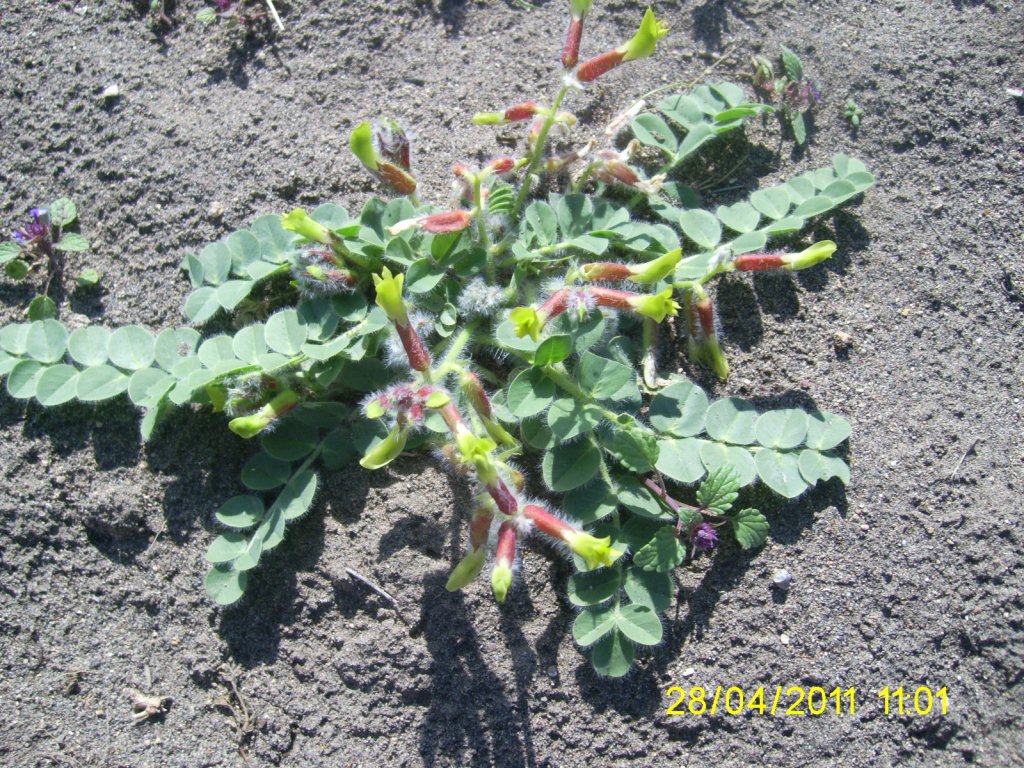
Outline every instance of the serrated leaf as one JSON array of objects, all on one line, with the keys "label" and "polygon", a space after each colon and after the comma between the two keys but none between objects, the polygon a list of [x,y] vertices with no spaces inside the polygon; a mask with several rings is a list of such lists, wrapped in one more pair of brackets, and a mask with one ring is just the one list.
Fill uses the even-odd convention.
[{"label": "serrated leaf", "polygon": [[207,574],[204,585],[207,595],[219,605],[225,606],[237,602],[243,595],[247,585],[248,573],[244,571],[239,571],[218,565],[212,568]]},{"label": "serrated leaf", "polygon": [[650,423],[657,431],[679,437],[687,437],[699,434],[704,428],[706,414],[709,404],[708,398],[703,389],[690,381],[680,381],[672,384],[659,391],[651,401],[649,412]]},{"label": "serrated leaf", "polygon": [[616,612],[614,607],[609,606],[592,610],[584,610],[576,618],[572,627],[572,632],[575,642],[581,646],[586,647],[592,645],[614,629],[616,624]]},{"label": "serrated leaf", "polygon": [[57,243],[53,246],[55,249],[67,252],[83,252],[89,250],[90,246],[89,241],[80,234],[71,232],[65,232]]},{"label": "serrated leaf", "polygon": [[4,272],[7,277],[13,280],[18,281],[24,279],[27,275],[29,271],[29,265],[21,259],[15,258],[4,263]]},{"label": "serrated leaf", "polygon": [[238,495],[226,501],[215,513],[217,520],[223,525],[236,529],[247,529],[257,524],[265,517],[266,511],[261,499],[253,495]]},{"label": "serrated leaf", "polygon": [[787,76],[791,81],[797,82],[803,79],[803,69],[801,60],[797,54],[784,45],[780,45],[782,63]]},{"label": "serrated leaf", "polygon": [[787,498],[795,498],[807,490],[808,484],[803,478],[800,472],[798,456],[791,452],[781,452],[766,448],[758,452],[755,458],[755,462],[759,476],[766,485],[777,493]]},{"label": "serrated leaf", "polygon": [[35,395],[41,404],[47,407],[52,407],[68,402],[76,397],[76,390],[78,370],[72,366],[62,364],[48,367],[42,370],[37,378]]},{"label": "serrated leaf", "polygon": [[544,339],[537,348],[534,354],[533,365],[538,366],[551,365],[556,364],[567,358],[572,351],[572,339],[567,335],[553,335]]},{"label": "serrated leaf", "polygon": [[674,524],[660,527],[648,543],[635,552],[632,560],[636,566],[645,571],[667,572],[673,569],[685,561],[687,554],[686,548],[676,535]]},{"label": "serrated leaf", "polygon": [[755,424],[755,431],[757,442],[769,448],[790,449],[797,447],[803,442],[807,434],[808,426],[808,415],[800,409],[778,409],[763,413],[757,420]]},{"label": "serrated leaf", "polygon": [[108,341],[107,355],[111,363],[120,368],[133,371],[151,366],[155,358],[155,339],[149,331],[139,326],[126,326],[112,332]]},{"label": "serrated leaf", "polygon": [[527,368],[520,372],[512,381],[508,388],[507,405],[511,413],[518,418],[524,419],[542,412],[551,404],[556,393],[556,385],[544,373],[542,369],[536,368]]},{"label": "serrated leaf", "polygon": [[79,374],[76,390],[76,395],[78,399],[89,402],[101,401],[118,396],[126,390],[130,381],[126,375],[109,365],[100,365],[86,368]]},{"label": "serrated leaf", "polygon": [[586,483],[596,475],[601,462],[600,451],[588,441],[581,441],[557,446],[545,454],[542,463],[542,473],[545,484],[553,491],[558,492],[568,491]]},{"label": "serrated leaf", "polygon": [[757,415],[753,405],[747,401],[739,398],[727,398],[716,401],[708,409],[705,416],[705,429],[711,438],[718,441],[741,445],[751,444],[756,440],[755,426]]},{"label": "serrated leaf", "polygon": [[66,197],[62,197],[51,202],[47,209],[52,224],[59,227],[64,227],[76,220],[77,216],[77,209],[75,203]]},{"label": "serrated leaf", "polygon": [[600,568],[600,569],[573,574],[568,580],[567,591],[571,604],[578,606],[589,606],[599,604],[609,599],[618,592],[620,584],[620,575],[617,568]]},{"label": "serrated leaf", "polygon": [[611,441],[603,445],[606,451],[628,470],[641,474],[649,473],[657,459],[658,446],[654,435],[639,430],[623,429],[614,429]]},{"label": "serrated leaf", "polygon": [[705,441],[689,437],[687,438],[667,438],[659,441],[659,456],[655,467],[659,472],[675,481],[688,484],[698,481],[705,473],[705,467],[702,461],[700,452],[701,446]]},{"label": "serrated leaf", "polygon": [[678,218],[679,225],[685,235],[703,249],[709,250],[717,246],[721,239],[721,225],[714,215],[701,209],[690,209],[681,211]]},{"label": "serrated leaf", "polygon": [[632,603],[647,606],[657,613],[664,612],[670,606],[674,589],[671,577],[668,573],[644,570],[637,567],[631,567],[627,569],[624,584],[625,591]]},{"label": "serrated leaf", "polygon": [[622,632],[616,629],[601,639],[592,649],[592,662],[596,671],[602,675],[614,678],[622,677],[628,673],[635,657],[635,648]]},{"label": "serrated leaf", "polygon": [[52,319],[46,319],[33,322],[29,325],[25,338],[25,354],[38,361],[46,364],[57,363],[64,355],[67,348],[68,332],[60,322]]},{"label": "serrated leaf", "polygon": [[794,134],[794,138],[797,144],[805,144],[807,139],[806,121],[802,113],[794,112],[790,112],[790,124]]},{"label": "serrated leaf", "polygon": [[20,245],[15,242],[9,241],[4,242],[0,242],[0,265],[5,264],[18,257],[22,250]]},{"label": "serrated leaf", "polygon": [[743,549],[750,549],[760,546],[766,541],[769,528],[768,522],[762,513],[755,509],[748,508],[739,511],[735,517],[731,519],[731,526],[738,542]]},{"label": "serrated leaf", "polygon": [[657,614],[648,605],[636,604],[622,606],[617,616],[616,625],[618,630],[630,640],[640,645],[649,646],[656,645],[661,642],[663,635],[663,627]]},{"label": "serrated leaf", "polygon": [[733,466],[723,466],[709,473],[708,477],[702,482],[697,492],[698,503],[719,515],[724,515],[731,507],[737,497],[740,486],[740,479],[738,471]]},{"label": "serrated leaf", "polygon": [[852,430],[851,425],[843,418],[835,414],[815,411],[808,414],[808,425],[805,440],[807,447],[820,451],[834,449],[850,437]]}]

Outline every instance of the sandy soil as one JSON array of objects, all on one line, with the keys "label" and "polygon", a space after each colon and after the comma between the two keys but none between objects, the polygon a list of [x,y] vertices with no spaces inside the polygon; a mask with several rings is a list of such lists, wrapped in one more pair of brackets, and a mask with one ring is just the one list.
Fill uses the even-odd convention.
[{"label": "sandy soil", "polygon": [[[843,414],[855,425],[849,489],[823,488],[797,503],[771,503],[771,543],[750,557],[728,549],[680,576],[681,608],[667,627],[666,641],[622,682],[600,680],[570,639],[565,566],[531,552],[524,587],[501,609],[480,584],[457,596],[443,591],[445,576],[460,551],[467,492],[429,460],[404,460],[387,472],[344,471],[326,478],[317,512],[297,524],[236,610],[220,612],[203,596],[204,554],[218,502],[234,493],[245,450],[212,415],[182,413],[151,447],[138,442],[135,411],[126,403],[47,410],[0,395],[0,698],[0,764],[12,766],[278,766],[911,765],[1019,765],[1024,751],[1021,500],[1024,466],[1021,344],[1024,337],[1024,108],[1004,87],[1023,84],[1021,2],[712,1],[657,4],[674,28],[659,56],[610,75],[573,105],[584,117],[609,113],[656,85],[699,78],[718,53],[717,77],[743,78],[749,54],[793,46],[824,93],[808,151],[793,153],[770,123],[730,150],[748,163],[731,175],[725,162],[697,166],[714,202],[827,162],[835,150],[859,156],[879,179],[865,201],[820,226],[842,245],[829,267],[792,279],[734,280],[720,289],[734,376],[719,393],[792,398]],[[61,309],[66,321],[177,325],[187,285],[177,270],[182,255],[263,214],[332,200],[357,209],[374,190],[344,149],[353,123],[385,112],[415,128],[417,168],[435,201],[446,194],[449,163],[494,152],[494,132],[467,125],[470,113],[550,93],[557,80],[565,3],[549,1],[532,10],[511,2],[281,2],[286,32],[253,40],[191,23],[198,0],[179,0],[180,27],[157,35],[134,4],[119,0],[26,0],[0,10],[0,213],[6,228],[29,207],[66,193],[79,203],[82,232],[97,244],[88,261],[104,273],[102,292],[70,292]],[[668,687],[699,685],[856,687],[856,715],[667,717]],[[886,686],[948,688],[948,715],[885,715],[876,693]],[[633,2],[598,2],[584,50],[595,53],[629,35],[640,10]],[[174,699],[165,717],[133,726],[127,688]],[[31,293],[0,281],[0,322],[16,320]],[[344,575],[356,569],[397,597],[400,613]],[[851,95],[868,113],[859,132],[851,133],[840,113]],[[782,566],[794,575],[786,598],[771,591],[771,572]],[[835,352],[836,332],[853,337],[847,355]],[[120,99],[100,97],[109,84],[119,85]]]}]

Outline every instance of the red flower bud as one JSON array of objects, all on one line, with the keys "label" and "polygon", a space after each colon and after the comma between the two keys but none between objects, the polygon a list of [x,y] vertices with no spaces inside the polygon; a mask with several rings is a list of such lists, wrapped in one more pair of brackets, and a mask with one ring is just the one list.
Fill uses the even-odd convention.
[{"label": "red flower bud", "polygon": [[583,265],[580,269],[587,281],[605,281],[614,282],[628,280],[633,274],[632,270],[630,265],[620,263],[604,262],[596,262]]},{"label": "red flower bud", "polygon": [[403,325],[395,321],[395,328],[408,358],[410,367],[417,371],[423,372],[429,370],[431,361],[430,355],[416,330],[411,325]]},{"label": "red flower bud", "polygon": [[590,291],[599,306],[610,308],[628,310],[634,308],[629,300],[637,296],[637,294],[619,290],[596,287],[592,287]]},{"label": "red flower bud", "polygon": [[502,157],[491,161],[488,166],[493,172],[500,175],[509,173],[515,169],[515,160],[508,157]]},{"label": "red flower bud", "polygon": [[562,55],[562,60],[563,66],[567,69],[572,69],[578,61],[580,44],[583,30],[583,19],[572,18],[570,22]]},{"label": "red flower bud", "polygon": [[486,489],[502,513],[509,516],[513,516],[516,512],[518,508],[518,504],[514,496],[502,480],[499,477],[495,482],[486,486]]},{"label": "red flower bud", "polygon": [[396,192],[403,195],[407,195],[415,192],[417,185],[415,178],[398,166],[388,161],[381,160],[378,164],[377,173],[380,179],[391,186]]},{"label": "red flower bud", "polygon": [[425,232],[433,234],[443,234],[462,231],[470,225],[472,217],[468,211],[458,210],[450,212],[428,215],[419,224],[420,229]]},{"label": "red flower bud", "polygon": [[785,260],[781,254],[743,254],[736,257],[734,264],[736,270],[740,272],[769,270],[783,268],[785,265]]},{"label": "red flower bud", "polygon": [[499,565],[511,566],[515,558],[517,535],[515,523],[511,521],[505,521],[499,528],[498,536],[495,555],[496,560]]},{"label": "red flower bud", "polygon": [[538,103],[531,101],[524,103],[507,108],[504,113],[504,120],[512,122],[526,120],[531,118],[538,112]]},{"label": "red flower bud", "polygon": [[576,77],[580,82],[585,83],[591,82],[622,63],[625,54],[616,50],[610,50],[586,61],[576,70]]}]

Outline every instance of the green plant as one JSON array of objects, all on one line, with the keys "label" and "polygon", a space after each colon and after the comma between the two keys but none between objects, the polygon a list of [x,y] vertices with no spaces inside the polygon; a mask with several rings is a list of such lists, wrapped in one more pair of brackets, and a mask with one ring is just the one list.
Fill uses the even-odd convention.
[{"label": "green plant", "polygon": [[[29,305],[27,312],[30,321],[56,317],[57,306],[49,295],[53,287],[59,286],[63,278],[65,253],[85,251],[90,247],[88,241],[79,234],[67,229],[77,220],[77,210],[75,204],[67,198],[55,199],[47,208],[34,208],[29,211],[30,221],[18,229],[12,231],[12,240],[0,244],[0,263],[4,268],[4,274],[11,280],[20,281],[37,271],[45,270],[45,281],[40,294],[35,297]],[[100,275],[93,269],[89,268],[83,270],[75,280],[79,285],[88,287],[97,283]]]},{"label": "green plant", "polygon": [[266,8],[265,12],[253,7],[254,3],[259,6],[258,0],[213,0],[213,7],[202,8],[196,15],[197,22],[210,23],[219,20],[225,21],[229,26],[239,26],[246,29],[251,29],[269,16],[279,31],[283,31],[284,27],[273,0],[261,0]]},{"label": "green plant", "polygon": [[844,106],[843,116],[849,123],[851,127],[855,129],[859,127],[862,118],[865,114],[864,110],[857,104],[853,98],[848,98]]},{"label": "green plant", "polygon": [[782,74],[777,77],[772,63],[765,57],[757,56],[753,57],[754,74],[753,79],[754,86],[766,94],[775,101],[781,115],[791,128],[795,141],[799,144],[805,144],[807,140],[807,128],[805,116],[811,112],[821,99],[821,94],[815,82],[805,78],[801,59],[790,49],[782,44],[780,58],[782,65]]},{"label": "green plant", "polygon": [[[11,395],[49,405],[127,395],[143,411],[142,434],[148,440],[170,408],[192,402],[226,413],[231,431],[260,445],[241,472],[246,492],[227,500],[214,514],[223,530],[208,548],[207,592],[221,605],[241,599],[253,568],[284,540],[288,523],[310,510],[319,486],[317,466],[333,472],[357,459],[367,470],[384,467],[404,452],[429,446],[476,486],[465,557],[450,574],[448,589],[464,588],[492,561],[490,587],[501,602],[513,589],[522,540],[538,532],[571,554],[579,572],[570,579],[570,600],[583,609],[572,631],[602,674],[617,676],[628,672],[637,646],[658,644],[673,591],[671,570],[730,536],[746,549],[763,543],[769,523],[757,509],[733,507],[743,488],[758,480],[787,499],[830,477],[847,482],[849,470],[839,450],[851,431],[839,415],[784,409],[761,412],[737,397],[714,402],[692,382],[658,377],[657,328],[679,315],[689,355],[723,378],[729,373],[709,289],[714,277],[757,270],[808,268],[832,255],[836,244],[826,240],[794,252],[763,252],[769,238],[794,236],[808,223],[870,188],[873,179],[860,162],[838,154],[832,164],[713,211],[692,206],[696,194],[675,179],[695,150],[766,108],[746,101],[741,87],[723,82],[632,108],[585,142],[548,150],[577,119],[560,107],[571,92],[617,65],[651,54],[666,28],[648,11],[634,39],[576,66],[589,1],[575,0],[562,61],[569,75],[549,106],[531,102],[473,117],[480,124],[528,123],[528,153],[454,168],[462,204],[446,211],[419,203],[408,138],[394,121],[357,125],[349,144],[364,167],[399,196],[368,201],[356,216],[335,204],[266,217],[183,259],[192,287],[184,312],[195,325],[228,314],[238,330],[205,337],[188,326],[152,334],[143,327],[66,329],[53,318],[0,328],[0,369]],[[532,192],[542,175],[568,189],[535,198]],[[654,175],[645,175],[636,158],[661,153]],[[528,482],[523,466],[540,466],[540,481]],[[626,129],[635,137],[623,150],[615,142]],[[543,487],[544,502],[527,494]]]}]

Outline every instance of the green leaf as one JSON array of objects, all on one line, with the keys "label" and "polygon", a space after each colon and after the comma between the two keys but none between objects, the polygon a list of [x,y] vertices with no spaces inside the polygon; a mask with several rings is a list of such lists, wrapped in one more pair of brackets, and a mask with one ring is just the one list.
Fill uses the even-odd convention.
[{"label": "green leaf", "polygon": [[764,250],[767,241],[767,235],[763,232],[758,231],[741,235],[729,244],[734,254],[738,255],[743,253],[747,253]]},{"label": "green leaf", "polygon": [[24,279],[27,275],[29,271],[29,267],[27,263],[20,259],[14,259],[4,263],[4,269],[6,276],[13,280],[18,281]]},{"label": "green leaf", "polygon": [[692,437],[663,439],[659,441],[659,456],[655,467],[662,474],[678,482],[687,484],[697,482],[705,473],[705,468],[702,462],[700,450],[704,441]]},{"label": "green leaf", "polygon": [[263,491],[270,490],[285,484],[289,479],[291,472],[291,462],[283,461],[263,452],[260,452],[252,456],[243,467],[241,474],[242,483],[251,490]]},{"label": "green leaf", "polygon": [[214,513],[218,521],[225,526],[236,529],[247,529],[258,523],[264,519],[266,511],[261,499],[253,495],[238,495],[228,500]]},{"label": "green leaf", "polygon": [[556,385],[545,375],[543,370],[538,368],[527,368],[520,372],[512,381],[508,388],[507,405],[511,413],[518,418],[523,419],[537,414],[545,410],[553,401],[556,391]]},{"label": "green leaf", "polygon": [[249,231],[241,230],[232,233],[226,238],[225,243],[231,257],[232,271],[236,273],[244,273],[245,268],[261,259],[262,253],[260,241]]},{"label": "green leaf", "polygon": [[705,416],[705,427],[709,436],[717,441],[743,445],[752,443],[756,440],[755,426],[757,415],[753,405],[747,401],[739,398],[727,398],[716,401],[709,407]]},{"label": "green leaf", "polygon": [[22,250],[20,244],[19,246],[16,242],[9,241],[5,242],[0,242],[0,265],[5,264],[18,257]]},{"label": "green leaf", "polygon": [[807,447],[820,451],[829,450],[837,447],[850,437],[852,430],[849,422],[838,415],[826,412],[811,412],[808,416],[808,427],[805,439]]},{"label": "green leaf", "polygon": [[[854,183],[847,179],[838,179],[827,186],[821,193],[831,200],[834,205],[838,205],[855,196],[861,192]],[[798,207],[797,213],[801,213]]]},{"label": "green leaf", "polygon": [[592,229],[591,225],[593,214],[593,205],[589,196],[578,194],[570,194],[562,196],[555,207],[556,216],[564,239],[571,239],[588,232]]},{"label": "green leaf", "polygon": [[674,524],[660,527],[652,540],[634,553],[633,560],[634,564],[639,568],[645,571],[667,572],[673,569],[685,561],[687,554],[686,546],[677,537]]},{"label": "green leaf", "polygon": [[644,145],[655,147],[660,149],[670,156],[674,155],[678,148],[680,142],[674,132],[661,117],[651,113],[644,113],[635,118],[632,123],[632,130],[637,139]]},{"label": "green leaf", "polygon": [[659,391],[651,401],[649,412],[650,423],[657,431],[680,437],[689,437],[701,433],[704,429],[706,415],[709,403],[706,393],[697,385],[688,381],[681,381],[672,384]]},{"label": "green leaf", "polygon": [[35,360],[22,360],[13,366],[8,374],[6,386],[9,394],[16,399],[31,399],[36,393],[38,380],[47,368]]},{"label": "green leaf", "polygon": [[787,191],[781,187],[773,187],[755,191],[750,198],[750,204],[760,213],[774,220],[782,219],[789,210],[791,202]]},{"label": "green leaf", "polygon": [[232,279],[224,282],[216,288],[216,299],[219,305],[227,311],[231,311],[249,295],[256,283],[254,280],[244,280]]},{"label": "green leaf", "polygon": [[793,211],[792,215],[807,218],[819,215],[828,211],[835,207],[835,203],[829,196],[819,195],[810,198],[799,204]]},{"label": "green leaf", "polygon": [[586,647],[592,645],[614,629],[616,624],[616,611],[614,607],[609,606],[592,610],[584,610],[576,618],[572,627],[572,632],[575,642],[581,646]]},{"label": "green leaf", "polygon": [[791,449],[797,447],[804,441],[808,428],[808,415],[800,409],[779,409],[766,412],[759,417],[755,424],[755,431],[757,442],[766,447],[782,449]]},{"label": "green leaf", "polygon": [[29,326],[25,339],[25,353],[29,356],[40,362],[49,364],[58,362],[64,355],[67,348],[68,335],[67,331],[61,323],[52,319],[33,321]]},{"label": "green leaf", "polygon": [[658,445],[654,435],[638,429],[614,429],[611,441],[603,445],[606,451],[628,470],[641,474],[649,473],[657,459]]},{"label": "green leaf", "polygon": [[295,418],[290,418],[283,421],[261,439],[263,450],[277,460],[289,462],[301,459],[314,450],[318,442],[318,434],[316,429]]},{"label": "green leaf", "polygon": [[757,477],[757,471],[752,453],[743,447],[725,444],[712,441],[701,441],[700,449],[701,461],[709,472],[714,471],[724,466],[731,466],[738,472],[740,485],[745,486],[751,484]]},{"label": "green leaf", "polygon": [[618,505],[616,497],[603,481],[595,481],[572,490],[564,496],[562,507],[565,514],[580,523],[586,525],[593,523],[606,517],[615,511]]},{"label": "green leaf", "polygon": [[806,124],[805,119],[802,113],[791,112],[789,119],[796,143],[801,145],[806,143],[807,135]]},{"label": "green leaf", "polygon": [[723,466],[711,472],[700,486],[697,492],[698,503],[719,515],[723,515],[731,509],[733,503],[737,497],[740,484],[738,471],[730,466]]},{"label": "green leaf", "polygon": [[576,573],[569,578],[567,586],[568,595],[571,603],[577,606],[589,606],[599,604],[609,599],[618,592],[620,584],[620,576],[618,568],[601,568],[591,571]]},{"label": "green leaf", "polygon": [[78,399],[89,402],[101,401],[118,396],[128,388],[129,378],[115,368],[108,365],[100,365],[86,368],[79,374],[76,393]]},{"label": "green leaf", "polygon": [[53,246],[55,249],[67,252],[83,252],[89,250],[90,246],[89,241],[80,234],[71,232],[65,232],[57,243]]},{"label": "green leaf", "polygon": [[584,484],[594,477],[598,470],[601,460],[599,450],[588,441],[581,441],[557,446],[545,454],[542,463],[542,473],[545,484],[554,492],[565,492]]},{"label": "green leaf", "polygon": [[616,622],[617,629],[630,640],[640,645],[651,646],[656,645],[661,642],[663,635],[663,627],[657,614],[648,605],[636,604],[623,606],[619,611]]},{"label": "green leaf", "polygon": [[571,397],[559,397],[552,404],[547,414],[547,422],[556,441],[561,442],[591,431],[599,424],[602,418],[602,413],[600,408],[591,404],[585,404]]},{"label": "green leaf", "polygon": [[554,335],[546,338],[541,342],[534,354],[533,365],[538,366],[551,365],[556,364],[567,358],[572,351],[572,339],[567,335]]},{"label": "green leaf", "polygon": [[176,382],[176,378],[158,368],[144,368],[134,372],[129,379],[128,394],[134,404],[144,407],[153,407],[173,386]]},{"label": "green leaf", "polygon": [[807,490],[808,484],[803,478],[800,472],[798,456],[794,453],[788,452],[781,452],[770,449],[763,449],[754,457],[758,473],[763,482],[780,495],[790,499],[795,498]]},{"label": "green leaf", "polygon": [[9,353],[16,356],[23,356],[26,352],[26,342],[30,323],[16,323],[0,327],[0,346]]},{"label": "green leaf", "polygon": [[57,307],[54,301],[47,296],[41,295],[34,298],[30,303],[27,310],[28,319],[33,321],[57,318]]},{"label": "green leaf", "polygon": [[211,563],[227,563],[239,557],[246,549],[248,538],[243,532],[229,531],[217,536],[209,546],[204,558]]},{"label": "green leaf", "polygon": [[588,351],[582,354],[576,372],[580,386],[594,398],[600,400],[612,400],[634,377],[634,371],[629,367],[615,361],[600,357]]},{"label": "green leaf", "polygon": [[813,485],[822,480],[827,480],[834,477],[839,478],[844,485],[848,485],[850,478],[850,472],[849,467],[843,459],[837,456],[820,452],[812,449],[805,449],[799,453],[798,465],[801,475],[806,482]]},{"label": "green leaf", "polygon": [[806,224],[806,220],[798,216],[788,216],[771,224],[764,229],[765,233],[770,236],[779,236],[793,233],[802,229]]},{"label": "green leaf", "polygon": [[445,277],[444,270],[437,268],[430,258],[422,258],[413,262],[409,267],[406,273],[406,287],[410,292],[419,294],[431,292]]},{"label": "green leaf", "polygon": [[750,203],[740,202],[729,206],[719,206],[716,210],[716,214],[720,221],[735,232],[742,233],[754,232],[762,216]]},{"label": "green leaf", "polygon": [[72,366],[62,364],[44,368],[37,378],[35,395],[41,404],[47,407],[52,407],[68,402],[76,397],[78,370]]},{"label": "green leaf", "polygon": [[784,45],[780,45],[781,51],[781,58],[787,77],[792,81],[797,82],[803,79],[803,69],[801,60],[793,51]]},{"label": "green leaf", "polygon": [[139,326],[126,326],[113,331],[108,341],[107,353],[111,363],[120,368],[128,370],[137,370],[151,366],[155,358],[155,339],[149,331]]},{"label": "green leaf", "polygon": [[333,471],[340,469],[351,462],[360,455],[353,443],[351,430],[346,427],[338,427],[327,434],[323,440],[322,459],[327,468]]},{"label": "green leaf", "polygon": [[637,567],[631,567],[627,569],[624,585],[625,592],[633,603],[646,606],[658,613],[664,612],[670,606],[674,589],[671,577],[668,573],[644,570]]},{"label": "green leaf", "polygon": [[738,542],[743,549],[750,549],[760,546],[766,541],[769,528],[768,522],[762,513],[755,509],[748,508],[742,510],[730,521],[735,535]]},{"label": "green leaf", "polygon": [[171,372],[178,363],[194,354],[201,337],[195,329],[185,327],[174,329],[166,329],[157,336],[154,347],[154,355],[156,363],[165,370]]},{"label": "green leaf", "polygon": [[312,504],[318,485],[317,475],[311,470],[307,469],[295,475],[285,487],[272,507],[271,512],[279,508],[285,520],[293,520],[305,514]]},{"label": "green leaf", "polygon": [[621,677],[628,673],[635,656],[635,648],[621,631],[615,630],[604,637],[592,648],[592,662],[596,671],[600,674],[609,677],[616,678]]},{"label": "green leaf", "polygon": [[197,356],[204,366],[212,370],[219,375],[221,365],[226,361],[230,362],[230,368],[238,367],[238,363],[234,355],[233,338],[225,334],[219,334],[203,341],[198,349]]},{"label": "green leaf", "polygon": [[232,265],[232,255],[225,242],[216,242],[205,246],[198,255],[198,259],[203,267],[204,280],[208,285],[218,286],[227,280],[230,274]]},{"label": "green leaf", "polygon": [[69,199],[63,197],[52,201],[47,209],[52,224],[59,227],[64,227],[76,220],[77,216],[77,209],[75,203]]},{"label": "green leaf", "polygon": [[544,201],[535,201],[527,207],[525,215],[526,223],[536,239],[536,245],[541,246],[555,244],[557,237],[557,220],[554,210]]},{"label": "green leaf", "polygon": [[[209,571],[205,580],[205,589],[208,596],[218,604],[225,606],[237,602],[243,595],[247,585],[248,573],[217,565]],[[215,10],[211,8],[203,10]]]},{"label": "green leaf", "polygon": [[264,324],[256,323],[243,328],[236,333],[231,342],[233,356],[247,363],[255,364],[259,357],[267,353],[268,349],[264,336]]},{"label": "green leaf", "polygon": [[187,298],[184,307],[184,313],[189,320],[197,324],[203,324],[215,315],[221,308],[217,295],[216,289],[210,286],[203,286],[191,292]]},{"label": "green leaf", "polygon": [[620,504],[626,507],[636,515],[654,520],[670,520],[675,518],[671,512],[635,476],[623,476],[617,479],[618,490],[617,497]]},{"label": "green leaf", "polygon": [[679,225],[685,235],[703,249],[709,250],[717,246],[721,239],[721,225],[714,215],[701,209],[691,209],[680,212],[678,219]]},{"label": "green leaf", "polygon": [[269,318],[265,327],[264,334],[267,344],[272,350],[288,356],[298,355],[301,350],[302,344],[307,340],[308,334],[307,327],[302,323],[296,310],[292,309],[288,309],[278,312]]}]

